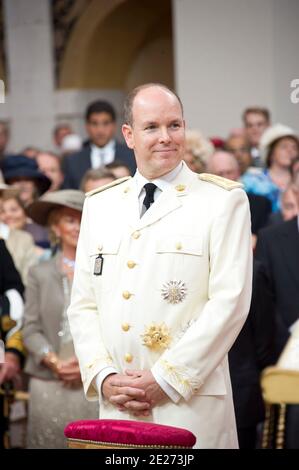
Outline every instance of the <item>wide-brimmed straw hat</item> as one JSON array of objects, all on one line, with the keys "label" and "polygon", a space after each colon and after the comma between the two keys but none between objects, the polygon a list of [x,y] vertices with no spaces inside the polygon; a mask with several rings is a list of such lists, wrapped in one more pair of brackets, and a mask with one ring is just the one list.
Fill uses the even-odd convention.
[{"label": "wide-brimmed straw hat", "polygon": [[268,163],[267,161],[269,157],[269,152],[271,147],[274,142],[282,138],[291,137],[296,140],[299,145],[299,140],[298,135],[293,129],[288,126],[278,123],[266,129],[261,138],[260,143],[260,151],[261,159],[266,166]]},{"label": "wide-brimmed straw hat", "polygon": [[26,208],[26,212],[29,217],[35,222],[41,225],[47,225],[48,218],[51,211],[56,208],[67,207],[82,212],[85,198],[84,192],[78,190],[66,189],[48,193],[41,197]]}]

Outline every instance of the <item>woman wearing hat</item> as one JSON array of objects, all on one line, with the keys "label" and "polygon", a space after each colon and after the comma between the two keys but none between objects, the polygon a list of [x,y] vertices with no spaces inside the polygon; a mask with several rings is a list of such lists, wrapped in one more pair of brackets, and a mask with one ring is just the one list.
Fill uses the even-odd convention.
[{"label": "woman wearing hat", "polygon": [[17,190],[5,184],[0,183],[0,238],[4,239],[7,248],[22,279],[22,281],[26,286],[28,272],[29,268],[37,263],[38,257],[32,236],[20,228],[22,227],[10,226],[5,217],[5,209],[6,201],[18,199]]},{"label": "woman wearing hat", "polygon": [[34,201],[38,197],[45,193],[51,187],[51,180],[45,175],[39,171],[38,166],[35,160],[24,155],[11,155],[13,156],[6,157],[2,166],[3,175],[6,183],[14,187],[19,189],[20,194],[20,198],[24,204],[26,206]]},{"label": "woman wearing hat", "polygon": [[260,148],[261,156],[266,167],[263,171],[253,173],[249,171],[243,175],[242,179],[246,192],[268,197],[271,202],[273,212],[280,210],[280,197],[283,191],[287,188],[291,181],[291,173],[290,169],[293,161],[299,154],[299,140],[294,130],[282,124],[276,124],[265,131],[261,139]]},{"label": "woman wearing hat", "polygon": [[54,257],[32,268],[29,273],[26,295],[24,326],[23,330],[24,342],[29,352],[25,370],[31,376],[29,388],[30,394],[28,429],[28,448],[61,448],[65,446],[65,441],[63,431],[67,423],[79,419],[96,419],[98,415],[97,405],[86,401],[83,394],[79,368],[75,354],[66,313],[69,302],[74,269],[76,248],[79,234],[81,215],[84,198],[84,193],[76,190],[62,190],[47,194],[29,206],[27,210],[30,217],[37,223],[49,226],[53,242],[58,248]]},{"label": "woman wearing hat", "polygon": [[49,237],[48,230],[44,227],[32,221],[28,216],[26,212],[26,208],[15,189],[15,193],[12,191],[4,191],[2,199],[2,207],[1,220],[11,229],[17,229],[28,233],[34,241],[36,254],[39,258],[43,259],[43,257],[47,258],[50,251]]}]

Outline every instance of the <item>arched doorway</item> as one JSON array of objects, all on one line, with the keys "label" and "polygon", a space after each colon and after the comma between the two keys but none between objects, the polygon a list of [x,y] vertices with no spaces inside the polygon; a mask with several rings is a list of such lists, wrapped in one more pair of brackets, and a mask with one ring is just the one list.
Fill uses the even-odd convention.
[{"label": "arched doorway", "polygon": [[173,58],[172,23],[171,0],[112,0],[108,2],[100,0],[93,0],[89,4],[75,26],[67,45],[60,69],[58,84],[58,89],[115,89],[125,91],[135,86],[148,81],[159,81],[173,88],[174,81]]}]

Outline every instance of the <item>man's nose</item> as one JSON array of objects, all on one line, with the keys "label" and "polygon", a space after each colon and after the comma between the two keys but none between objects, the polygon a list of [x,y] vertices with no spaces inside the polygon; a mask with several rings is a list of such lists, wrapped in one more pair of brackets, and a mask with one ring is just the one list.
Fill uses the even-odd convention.
[{"label": "man's nose", "polygon": [[159,141],[162,143],[166,143],[170,142],[171,139],[169,133],[168,134],[168,129],[166,127],[162,127],[160,131],[160,136]]}]

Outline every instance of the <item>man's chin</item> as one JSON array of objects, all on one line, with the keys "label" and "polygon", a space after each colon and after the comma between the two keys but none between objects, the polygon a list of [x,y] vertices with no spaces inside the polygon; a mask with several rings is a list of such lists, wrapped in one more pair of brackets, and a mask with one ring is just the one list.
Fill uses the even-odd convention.
[{"label": "man's chin", "polygon": [[108,142],[107,140],[102,140],[100,141],[93,141],[92,143],[98,147],[100,147],[100,148],[105,146]]},{"label": "man's chin", "polygon": [[179,164],[180,160],[179,160],[172,158],[160,158],[156,166],[165,174],[171,171]]}]

